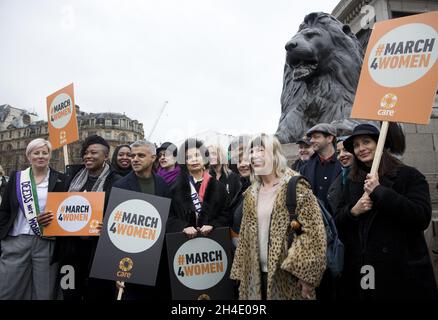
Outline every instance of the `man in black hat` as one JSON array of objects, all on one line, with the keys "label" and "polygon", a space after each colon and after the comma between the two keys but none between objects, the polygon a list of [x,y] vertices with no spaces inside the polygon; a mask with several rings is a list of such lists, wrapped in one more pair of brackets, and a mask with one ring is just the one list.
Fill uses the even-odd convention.
[{"label": "man in black hat", "polygon": [[[69,300],[99,300],[104,299],[109,300],[115,298],[115,290],[112,282],[93,278],[89,278],[90,269],[97,245],[98,237],[59,237],[56,242],[54,259],[58,260],[60,266],[67,265],[73,266],[75,273],[75,284],[74,289],[69,289],[63,290],[64,299]],[[82,165],[69,165],[66,169],[66,184],[65,191],[72,192],[105,192],[104,213],[112,185],[121,178],[110,166],[107,162],[109,155],[110,147],[106,140],[97,135],[93,135],[86,138],[82,145],[80,153],[83,163]]]},{"label": "man in black hat", "polygon": [[177,153],[178,151],[176,145],[170,142],[164,142],[156,151],[157,158],[159,165],[157,171],[157,175],[161,176],[169,186],[172,186],[177,177],[179,176],[181,169],[177,161]]},{"label": "man in black hat", "polygon": [[299,157],[293,164],[291,168],[295,171],[299,172],[301,167],[303,167],[314,153],[314,151],[311,143],[309,138],[306,135],[296,142],[297,146],[298,144],[298,153]]},{"label": "man in black hat", "polygon": [[314,193],[324,204],[328,208],[327,194],[330,186],[341,172],[342,171],[342,167],[335,154],[336,134],[336,128],[330,124],[323,123],[313,126],[306,134],[309,139],[315,152],[315,153],[309,160],[304,167],[300,168],[300,173],[310,181]]}]

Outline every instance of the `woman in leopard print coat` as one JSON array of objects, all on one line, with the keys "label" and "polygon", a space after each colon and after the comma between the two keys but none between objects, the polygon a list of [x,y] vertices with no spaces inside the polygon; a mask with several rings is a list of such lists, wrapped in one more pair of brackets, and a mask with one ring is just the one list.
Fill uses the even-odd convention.
[{"label": "woman in leopard print coat", "polygon": [[262,134],[253,140],[250,147],[253,184],[245,192],[242,223],[240,233],[240,240],[235,255],[231,272],[231,278],[239,281],[239,299],[273,299],[277,300],[292,299],[316,299],[315,288],[319,285],[326,266],[326,235],[319,207],[309,184],[303,180],[299,180],[297,187],[297,211],[302,230],[301,234],[296,237],[288,249],[288,239],[290,220],[288,211],[286,207],[286,194],[288,181],[294,175],[299,175],[287,167],[286,160],[281,150],[281,145],[275,137]]}]

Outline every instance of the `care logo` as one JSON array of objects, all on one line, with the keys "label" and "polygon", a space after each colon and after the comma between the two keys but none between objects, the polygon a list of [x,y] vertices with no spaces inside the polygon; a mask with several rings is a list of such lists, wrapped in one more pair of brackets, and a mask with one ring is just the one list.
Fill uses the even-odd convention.
[{"label": "care logo", "polygon": [[70,232],[76,232],[84,228],[88,223],[92,215],[92,209],[91,205],[87,199],[81,196],[75,195],[67,198],[62,202],[58,208],[56,216],[57,216],[58,225],[64,230]]},{"label": "care logo", "polygon": [[156,243],[160,236],[162,228],[162,224],[161,217],[155,207],[149,203],[145,201],[137,199],[133,199],[124,202],[118,205],[111,213],[108,222],[108,232],[111,242],[119,249],[125,252],[134,253],[142,252],[150,248]]},{"label": "care logo", "polygon": [[395,107],[397,103],[398,99],[396,95],[391,93],[387,93],[381,100],[380,105],[381,108],[391,109]]},{"label": "care logo", "polygon": [[205,290],[214,286],[222,280],[227,270],[227,256],[223,247],[214,240],[206,238],[195,238],[184,243],[176,252],[173,263],[175,275],[182,284],[189,288],[197,290]]},{"label": "care logo", "polygon": [[117,276],[121,278],[130,278],[132,274],[130,271],[132,270],[134,264],[132,260],[128,257],[124,258],[119,262],[119,269],[122,270],[117,272]]},{"label": "care logo", "polygon": [[405,86],[414,82],[423,77],[434,65],[438,56],[437,32],[434,28],[426,24],[420,23],[410,23],[394,29],[386,34],[377,41],[370,54],[368,69],[373,80],[380,85],[392,88]]},{"label": "care logo", "polygon": [[396,111],[392,109],[397,105],[398,99],[397,95],[390,93],[386,93],[382,98],[380,102],[380,109],[378,109],[377,114],[381,116],[394,116],[394,115]]},{"label": "care logo", "polygon": [[119,264],[119,269],[123,271],[128,272],[133,268],[133,260],[128,257],[126,257],[121,260]]},{"label": "care logo", "polygon": [[66,126],[69,122],[71,118],[73,111],[72,99],[67,93],[62,93],[54,98],[50,106],[49,113],[49,120],[53,127],[60,129]]},{"label": "care logo", "polygon": [[92,234],[98,234],[99,232],[99,230],[97,229],[99,225],[99,220],[95,219],[94,219],[90,221],[89,228],[89,233]]}]

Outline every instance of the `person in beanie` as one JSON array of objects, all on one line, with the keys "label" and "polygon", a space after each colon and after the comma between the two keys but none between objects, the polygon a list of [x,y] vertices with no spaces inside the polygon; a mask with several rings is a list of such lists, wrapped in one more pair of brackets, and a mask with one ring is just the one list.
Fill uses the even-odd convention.
[{"label": "person in beanie", "polygon": [[[73,266],[75,271],[75,289],[71,289],[63,290],[64,299],[69,300],[94,300],[101,299],[106,300],[115,299],[115,289],[112,282],[104,280],[89,278],[90,271],[94,255],[97,245],[98,237],[95,236],[91,237],[59,237],[55,249],[55,256],[59,261],[60,266],[67,265]],[[104,213],[107,204],[112,186],[115,182],[121,178],[110,166],[107,162],[109,155],[110,147],[106,140],[97,135],[93,135],[86,138],[82,145],[80,154],[83,161],[83,165],[71,165],[66,167],[66,184],[65,191],[72,192],[105,192]]]},{"label": "person in beanie", "polygon": [[157,154],[158,166],[156,173],[163,178],[166,183],[170,186],[174,183],[176,179],[180,174],[181,168],[177,162],[178,149],[173,143],[169,142],[165,142],[156,150]]},{"label": "person in beanie", "polygon": [[[354,128],[352,135],[344,141],[345,149],[354,155],[354,160],[335,219],[340,238],[345,247],[344,269],[341,279],[341,298],[365,300],[402,299],[438,299],[437,289],[430,258],[424,236],[424,232],[431,220],[431,202],[428,184],[424,176],[416,169],[406,165],[396,158],[385,147],[377,174],[371,175],[370,170],[374,160],[379,136],[379,129],[370,124],[360,124]],[[364,286],[363,278],[367,273],[370,277]],[[364,266],[369,266],[364,275]]]},{"label": "person in beanie", "polygon": [[130,173],[132,171],[130,155],[131,149],[129,145],[125,144],[116,147],[113,154],[111,162],[111,166],[114,171],[118,174],[123,177]]},{"label": "person in beanie", "polygon": [[307,136],[304,136],[304,137],[296,142],[298,146],[298,153],[299,157],[292,165],[292,170],[299,172],[301,167],[303,167],[314,153],[314,151],[312,147],[312,144]]}]

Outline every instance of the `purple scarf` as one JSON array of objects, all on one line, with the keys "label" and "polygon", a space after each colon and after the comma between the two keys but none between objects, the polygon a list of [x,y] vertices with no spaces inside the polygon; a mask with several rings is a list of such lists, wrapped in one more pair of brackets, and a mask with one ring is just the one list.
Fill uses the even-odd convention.
[{"label": "purple scarf", "polygon": [[174,170],[168,171],[160,167],[157,172],[157,174],[163,178],[168,185],[172,184],[179,174],[181,170],[180,166],[177,164],[176,163]]}]

